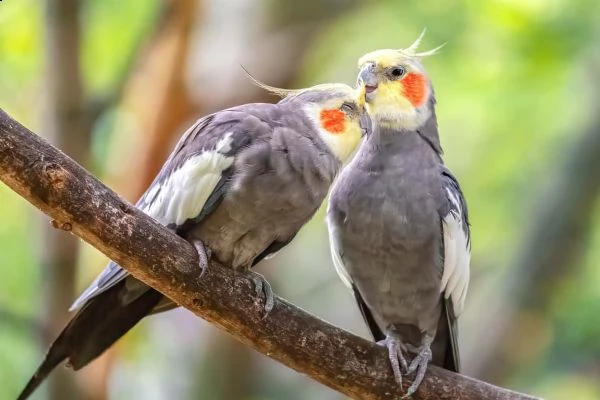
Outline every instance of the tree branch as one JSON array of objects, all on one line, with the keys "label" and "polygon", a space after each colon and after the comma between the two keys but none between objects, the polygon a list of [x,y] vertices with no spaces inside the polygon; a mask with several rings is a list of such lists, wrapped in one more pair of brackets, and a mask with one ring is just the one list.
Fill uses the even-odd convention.
[{"label": "tree branch", "polygon": [[[394,381],[385,349],[325,322],[277,297],[272,313],[265,319],[262,300],[257,298],[249,281],[240,273],[213,263],[206,274],[200,279],[197,255],[190,244],[123,200],[97,180],[75,162],[12,119],[0,109],[0,180],[52,218],[55,227],[72,232],[97,248],[141,280],[201,317],[223,329],[250,347],[326,385],[355,399],[397,399],[402,395]],[[529,396],[497,387],[435,367],[431,367],[414,399],[535,399]],[[405,390],[411,382],[410,376],[404,383]]]}]

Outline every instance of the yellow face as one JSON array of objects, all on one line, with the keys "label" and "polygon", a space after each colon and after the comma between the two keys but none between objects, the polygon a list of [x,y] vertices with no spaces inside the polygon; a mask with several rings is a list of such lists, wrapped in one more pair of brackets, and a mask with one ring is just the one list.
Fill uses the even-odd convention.
[{"label": "yellow face", "polygon": [[369,113],[378,124],[400,129],[415,129],[424,123],[429,117],[431,112],[429,102],[432,93],[431,84],[422,66],[416,57],[412,57],[400,50],[384,49],[365,54],[359,61],[360,72],[358,76],[358,87],[364,88],[366,95],[367,109]]},{"label": "yellow face", "polygon": [[[370,130],[370,119],[365,109],[365,95],[364,88],[355,89],[344,84],[327,85],[327,89],[323,91],[324,97],[323,101],[306,104],[305,111],[315,123],[320,136],[337,158],[343,163],[349,160],[359,145],[363,136]],[[333,97],[328,94],[337,93]]]}]

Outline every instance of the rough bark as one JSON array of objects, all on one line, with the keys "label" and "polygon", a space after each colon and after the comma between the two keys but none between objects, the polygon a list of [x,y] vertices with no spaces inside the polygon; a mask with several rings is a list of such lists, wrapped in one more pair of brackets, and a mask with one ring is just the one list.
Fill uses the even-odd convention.
[{"label": "rough bark", "polygon": [[[0,109],[0,180],[52,218],[56,228],[72,232],[94,246],[138,278],[196,314],[226,331],[250,347],[354,399],[396,399],[402,394],[395,384],[385,349],[329,324],[277,297],[272,312],[264,319],[264,302],[255,296],[253,286],[245,276],[231,269],[212,263],[207,273],[200,278],[197,256],[191,245],[124,201],[75,162],[12,119]],[[535,399],[529,396],[501,388],[432,366],[414,399]],[[412,381],[409,376],[404,383],[405,390]]]}]

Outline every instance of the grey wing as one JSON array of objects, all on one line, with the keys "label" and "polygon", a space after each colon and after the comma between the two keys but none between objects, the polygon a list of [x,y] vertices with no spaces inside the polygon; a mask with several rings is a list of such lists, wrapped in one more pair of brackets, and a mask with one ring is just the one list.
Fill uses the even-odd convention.
[{"label": "grey wing", "polygon": [[[192,223],[198,223],[215,209],[219,205],[227,190],[227,183],[232,173],[232,166],[237,153],[247,146],[255,137],[265,133],[268,129],[262,121],[252,115],[236,109],[232,109],[205,117],[199,120],[187,130],[153,182],[135,205],[138,208],[175,232],[179,233]],[[107,290],[130,275],[112,260],[105,269],[71,306],[70,310],[79,309],[90,299]],[[122,294],[122,300],[125,304],[135,299],[148,290],[147,286],[132,278],[126,282],[126,292]]]},{"label": "grey wing", "polygon": [[[330,249],[333,264],[336,272],[346,287],[353,289],[353,281],[344,264],[343,255],[343,247],[341,243],[341,235],[339,231],[344,222],[340,220],[341,218],[334,199],[335,193],[335,187],[334,185],[328,204],[326,221],[328,230]],[[339,180],[336,184],[339,184]]]},{"label": "grey wing", "polygon": [[80,295],[73,303],[68,310],[72,311],[80,309],[88,300],[94,297],[112,287],[123,279],[128,276],[128,273],[111,260],[108,265],[92,283]]},{"label": "grey wing", "polygon": [[471,244],[467,205],[459,185],[456,179],[447,168],[443,167],[441,172],[444,195],[440,209],[440,216],[442,220],[444,247],[444,262],[441,288],[445,298],[452,301],[452,309],[456,318],[460,315],[464,307],[470,276],[470,252]]},{"label": "grey wing", "polygon": [[460,362],[458,346],[458,332],[457,319],[463,310],[469,283],[470,271],[470,252],[471,244],[467,205],[457,180],[446,167],[442,167],[442,183],[444,191],[444,197],[440,210],[442,222],[444,242],[444,268],[442,276],[442,290],[444,294],[444,317],[447,323],[450,342],[448,347],[444,367],[459,372],[460,368]]}]

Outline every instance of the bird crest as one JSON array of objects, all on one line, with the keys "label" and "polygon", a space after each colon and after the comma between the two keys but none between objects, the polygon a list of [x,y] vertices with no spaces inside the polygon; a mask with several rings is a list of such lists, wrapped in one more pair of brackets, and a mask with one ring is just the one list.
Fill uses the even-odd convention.
[{"label": "bird crest", "polygon": [[391,65],[397,62],[398,58],[411,59],[421,59],[435,54],[446,45],[446,43],[427,51],[418,52],[418,49],[426,32],[426,28],[424,28],[418,38],[408,47],[404,49],[387,49],[377,50],[366,54],[359,59],[359,67],[368,62],[376,60],[383,65]]},{"label": "bird crest", "polygon": [[278,96],[284,98],[298,93],[303,89],[287,89],[275,87],[262,82],[253,76],[244,66],[240,65],[240,66],[246,74],[253,84],[265,90],[270,93]]},{"label": "bird crest", "polygon": [[284,98],[296,96],[308,91],[332,91],[336,90],[338,91],[342,89],[345,90],[345,85],[333,83],[329,83],[321,84],[306,88],[294,89],[287,89],[275,87],[262,82],[256,78],[251,74],[242,66],[241,67],[250,79],[252,83],[270,93],[278,96]]},{"label": "bird crest", "polygon": [[425,34],[427,29],[425,27],[420,35],[415,41],[415,42],[405,49],[398,49],[397,51],[408,57],[422,58],[436,54],[438,51],[446,45],[446,42],[437,47],[433,49],[427,51],[421,52],[417,52],[418,48],[420,45]]}]

